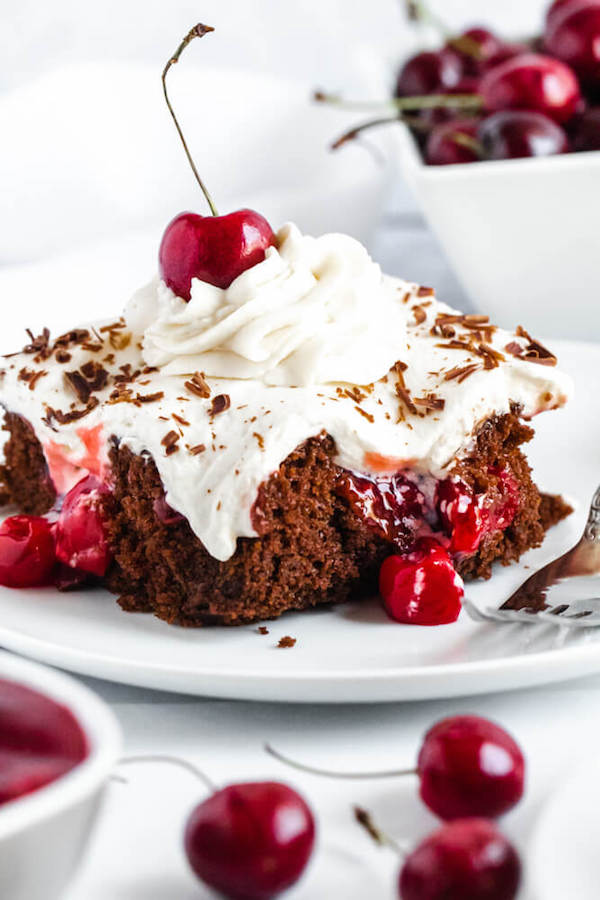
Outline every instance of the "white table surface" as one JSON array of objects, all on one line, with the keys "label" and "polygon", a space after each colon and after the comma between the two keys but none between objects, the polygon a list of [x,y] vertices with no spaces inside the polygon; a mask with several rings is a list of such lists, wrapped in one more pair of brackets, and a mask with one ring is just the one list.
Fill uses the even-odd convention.
[{"label": "white table surface", "polygon": [[[290,900],[342,896],[347,900],[395,897],[394,879],[397,863],[390,852],[374,847],[351,818],[352,803],[367,806],[390,832],[410,844],[437,824],[418,800],[415,781],[332,782],[286,769],[263,753],[265,740],[307,762],[350,770],[411,765],[422,734],[438,718],[458,712],[471,712],[497,719],[517,737],[527,756],[529,767],[527,797],[503,823],[526,860],[529,842],[544,803],[566,772],[592,754],[600,739],[600,675],[551,687],[451,701],[380,705],[332,706],[279,705],[191,698],[83,679],[112,706],[123,728],[126,754],[170,754],[195,761],[218,785],[237,780],[268,778],[287,780],[304,792],[319,817],[319,845],[306,881],[288,894]],[[112,783],[97,831],[77,879],[65,900],[198,900],[212,896],[189,875],[180,843],[186,814],[203,796],[203,787],[187,774],[167,765],[152,763],[126,769],[128,784]],[[447,302],[465,305],[460,288],[418,215],[410,210],[388,214],[374,244],[374,254],[386,270],[435,285]],[[541,900],[526,886],[521,900]]]}]

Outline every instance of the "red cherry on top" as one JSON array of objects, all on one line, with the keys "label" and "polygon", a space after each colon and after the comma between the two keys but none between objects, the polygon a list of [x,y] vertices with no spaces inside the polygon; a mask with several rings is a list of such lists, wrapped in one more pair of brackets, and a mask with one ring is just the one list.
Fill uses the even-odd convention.
[{"label": "red cherry on top", "polygon": [[0,526],[0,584],[10,587],[22,588],[49,584],[56,559],[54,539],[51,526],[45,518],[35,516],[18,515],[7,518]]},{"label": "red cherry on top", "polygon": [[546,31],[552,27],[559,17],[561,17],[567,12],[577,7],[594,5],[599,0],[554,0],[546,15]]},{"label": "red cherry on top", "polygon": [[315,837],[315,823],[309,807],[298,793],[284,784],[273,782],[233,784],[216,792],[194,809],[189,818],[185,834],[185,848],[191,867],[200,880],[227,897],[236,900],[268,900],[291,887],[301,876],[311,855]]},{"label": "red cherry on top", "polygon": [[221,216],[203,216],[188,212],[182,213],[174,218],[166,228],[159,250],[160,276],[176,295],[185,300],[189,300],[191,295],[191,281],[195,278],[223,289],[227,288],[243,272],[264,260],[267,248],[275,244],[275,236],[267,220],[261,215],[251,210],[245,209]]},{"label": "red cherry on top", "polygon": [[89,475],[76,484],[65,496],[56,527],[56,555],[58,560],[73,569],[77,569],[98,576],[104,575],[112,558],[110,550],[102,513],[102,499],[110,493],[108,486],[94,475]]},{"label": "red cherry on top", "polygon": [[504,46],[503,41],[487,28],[481,27],[471,27],[448,45],[457,52],[461,59],[465,73],[472,75],[477,75],[484,71],[489,61],[498,55]]},{"label": "red cherry on top", "polygon": [[486,111],[493,112],[509,109],[527,109],[543,113],[558,123],[564,122],[571,118],[581,104],[581,95],[576,77],[572,70],[559,60],[539,54],[527,53],[510,59],[486,72],[480,82],[480,91]]},{"label": "red cherry on top", "polygon": [[505,813],[518,803],[524,792],[525,762],[522,752],[513,738],[502,728],[489,720],[474,716],[456,716],[438,722],[425,736],[418,758],[417,768],[420,779],[420,795],[424,803],[439,817],[447,820],[469,817],[495,818]]},{"label": "red cherry on top", "polygon": [[600,3],[588,2],[564,6],[563,10],[555,15],[547,27],[544,44],[546,51],[561,60],[572,68],[585,86],[597,90],[600,86]]},{"label": "red cherry on top", "polygon": [[449,121],[435,126],[430,133],[425,148],[425,154],[426,162],[431,165],[446,165],[476,162],[480,160],[481,156],[477,148],[476,140],[478,121],[473,119],[459,119]]},{"label": "red cherry on top", "polygon": [[463,77],[464,71],[461,56],[454,49],[446,47],[438,51],[428,51],[422,52],[412,57],[404,64],[399,73],[397,80],[395,93],[396,97],[409,96],[419,96],[441,92],[445,89],[456,87]]},{"label": "red cherry on top", "polygon": [[483,819],[465,819],[446,824],[419,844],[407,858],[401,870],[398,887],[401,900],[515,900],[521,879],[521,865],[515,849],[497,829],[494,824]]},{"label": "red cherry on top", "polygon": [[386,558],[381,567],[379,577],[379,589],[388,615],[394,620],[405,624],[432,625],[449,624],[457,619],[461,609],[461,602],[464,591],[462,580],[455,570],[448,554],[438,542],[431,538],[421,538],[416,543],[413,551],[402,556],[393,555]]},{"label": "red cherry on top", "polygon": [[28,687],[10,681],[0,680],[0,805],[45,786],[68,772],[88,755],[87,740],[77,721],[68,709]]}]

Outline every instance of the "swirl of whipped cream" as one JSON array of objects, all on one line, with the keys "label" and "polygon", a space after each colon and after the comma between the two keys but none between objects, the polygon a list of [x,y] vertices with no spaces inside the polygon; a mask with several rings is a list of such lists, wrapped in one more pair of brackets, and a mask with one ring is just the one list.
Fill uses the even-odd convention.
[{"label": "swirl of whipped cream", "polygon": [[384,277],[361,243],[342,234],[328,234],[318,238],[303,236],[295,225],[288,224],[279,231],[277,247],[268,248],[265,260],[242,274],[225,290],[193,279],[190,302],[185,302],[157,279],[132,297],[125,316],[132,330],[143,335],[143,357],[148,365],[159,367],[164,374],[186,374],[201,370],[206,376],[258,380],[273,386],[302,386],[340,381],[366,385],[383,377],[401,354],[407,332],[397,286]]}]

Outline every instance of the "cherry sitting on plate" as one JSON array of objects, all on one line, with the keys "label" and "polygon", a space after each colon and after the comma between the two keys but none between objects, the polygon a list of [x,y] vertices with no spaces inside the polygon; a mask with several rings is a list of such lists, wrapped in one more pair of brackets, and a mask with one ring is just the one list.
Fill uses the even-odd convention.
[{"label": "cherry sitting on plate", "polygon": [[391,555],[385,559],[380,569],[379,588],[388,615],[397,622],[429,626],[453,623],[460,613],[464,589],[462,580],[456,571],[446,550],[434,538],[421,538],[416,543],[412,551],[403,555]]},{"label": "cherry sitting on plate", "polygon": [[209,205],[212,215],[208,217],[189,212],[180,213],[168,224],[162,239],[159,252],[159,269],[161,278],[176,295],[186,301],[190,300],[192,279],[196,278],[225,290],[243,272],[264,260],[267,248],[275,244],[275,236],[267,220],[257,212],[245,208],[219,217],[212,199],[198,173],[168,96],[166,78],[170,67],[177,62],[185,47],[196,37],[201,37],[215,29],[198,23],[186,36],[163,70],[162,79],[164,96],[194,175]]},{"label": "cherry sitting on plate", "polygon": [[315,837],[315,823],[308,805],[296,791],[284,784],[273,782],[257,782],[230,785],[214,793],[194,809],[188,820],[185,833],[185,850],[192,869],[201,881],[228,897],[237,900],[268,900],[291,887],[301,876],[311,856]]},{"label": "cherry sitting on plate", "polygon": [[407,857],[400,871],[398,887],[400,900],[512,900],[516,897],[521,878],[521,866],[519,858],[513,846],[498,830],[494,824],[484,819],[465,819],[446,824],[422,841]]},{"label": "cherry sitting on plate", "polygon": [[71,569],[99,576],[105,575],[112,558],[102,512],[102,500],[110,494],[109,486],[94,475],[88,475],[76,484],[65,496],[56,527],[56,558]]},{"label": "cherry sitting on plate", "polygon": [[19,588],[47,585],[51,583],[51,578],[56,560],[54,538],[51,525],[45,518],[31,515],[17,515],[7,518],[0,526],[0,584],[5,586]]},{"label": "cherry sitting on plate", "polygon": [[477,136],[482,146],[485,158],[491,160],[501,160],[518,158],[546,156],[569,152],[569,142],[565,130],[551,119],[541,113],[527,110],[507,110],[493,114],[482,121],[479,127]]}]

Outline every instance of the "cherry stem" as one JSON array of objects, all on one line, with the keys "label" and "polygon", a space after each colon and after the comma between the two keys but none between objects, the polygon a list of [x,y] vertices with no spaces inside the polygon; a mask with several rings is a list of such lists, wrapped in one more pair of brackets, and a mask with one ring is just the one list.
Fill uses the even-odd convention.
[{"label": "cherry stem", "polygon": [[166,64],[162,73],[162,81],[164,97],[185,151],[186,155],[195,177],[204,195],[213,216],[218,216],[218,212],[210,195],[198,172],[179,123],[169,99],[166,82],[166,78],[171,66],[177,63],[182,53],[191,41],[214,31],[213,27],[199,23],[193,27],[183,39],[175,52]]},{"label": "cherry stem", "polygon": [[424,109],[449,108],[480,110],[483,106],[483,98],[476,94],[437,94],[409,97],[393,98],[381,103],[365,101],[348,101],[337,95],[316,91],[312,97],[316,102],[325,103],[349,110],[358,111],[372,111],[378,109],[385,111],[416,111]]},{"label": "cherry stem", "polygon": [[201,781],[210,792],[211,794],[216,792],[217,788],[204,772],[189,761],[168,755],[159,754],[155,755],[143,755],[123,757],[119,762],[119,765],[123,765],[150,762],[160,762],[175,765],[191,774]]},{"label": "cherry stem", "polygon": [[424,122],[417,117],[400,114],[393,117],[387,117],[370,120],[355,127],[344,133],[331,144],[331,149],[336,150],[360,136],[361,133],[372,128],[400,121],[414,130],[427,134],[431,132],[433,126]]},{"label": "cherry stem", "polygon": [[479,159],[483,159],[485,155],[482,143],[481,142],[469,135],[457,131],[452,137],[452,141],[460,146],[462,146],[471,150],[477,155]]},{"label": "cherry stem", "polygon": [[480,43],[467,35],[462,35],[458,37],[452,38],[448,41],[448,45],[454,49],[476,60],[481,60],[483,57],[482,48]]},{"label": "cherry stem", "polygon": [[444,37],[450,37],[450,31],[442,20],[437,16],[433,14],[427,4],[421,0],[405,0],[406,14],[409,20],[416,22],[427,23],[436,28]]},{"label": "cherry stem", "polygon": [[301,763],[286,756],[267,743],[264,748],[267,753],[279,761],[296,769],[302,771],[315,775],[340,779],[356,780],[381,779],[395,777],[401,777],[409,775],[416,775],[417,771],[413,769],[401,770],[395,770],[375,772],[340,772],[317,768]]},{"label": "cherry stem", "polygon": [[355,806],[353,809],[355,819],[374,841],[380,846],[386,846],[391,848],[400,858],[404,859],[408,852],[398,843],[376,825],[370,813],[361,807]]}]

